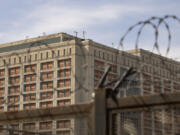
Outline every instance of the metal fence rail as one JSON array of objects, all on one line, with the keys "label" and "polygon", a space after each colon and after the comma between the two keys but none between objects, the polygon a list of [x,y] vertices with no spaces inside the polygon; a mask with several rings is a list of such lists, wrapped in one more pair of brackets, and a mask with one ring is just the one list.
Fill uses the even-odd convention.
[{"label": "metal fence rail", "polygon": [[[156,124],[159,122],[160,125],[163,125],[163,129],[162,134],[164,134],[166,130],[166,127],[172,130],[168,126],[172,127],[173,132],[168,132],[177,135],[180,131],[177,127],[178,123],[180,119],[179,115],[174,115],[179,112],[180,102],[180,93],[178,92],[160,94],[144,96],[134,96],[122,98],[117,98],[118,104],[114,102],[111,98],[107,98],[107,91],[104,89],[96,89],[95,92],[95,97],[94,102],[84,104],[80,104],[65,106],[60,108],[56,107],[44,109],[39,109],[26,111],[10,112],[4,112],[0,113],[0,123],[7,123],[15,121],[30,121],[36,119],[43,119],[50,120],[54,118],[69,118],[82,117],[87,118],[88,122],[88,135],[127,135],[129,134],[134,135],[138,134],[151,135],[152,132],[156,133],[155,123]],[[172,122],[171,124],[163,124],[167,121],[166,119],[171,119],[166,116],[173,115],[173,118],[171,118]],[[150,128],[143,127],[149,121],[155,121],[151,122]],[[162,115],[163,121],[156,120],[156,116],[157,117]],[[148,119],[146,117],[152,117],[152,119]],[[5,130],[11,130],[9,129],[2,129]],[[151,131],[149,130],[155,128]],[[169,111],[171,112],[169,115]],[[147,119],[146,121],[143,119]]]}]

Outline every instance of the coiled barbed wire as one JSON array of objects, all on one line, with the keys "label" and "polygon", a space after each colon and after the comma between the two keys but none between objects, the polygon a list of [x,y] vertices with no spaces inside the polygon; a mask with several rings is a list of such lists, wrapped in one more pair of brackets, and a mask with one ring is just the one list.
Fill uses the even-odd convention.
[{"label": "coiled barbed wire", "polygon": [[[153,51],[155,49],[156,49],[159,55],[162,56],[159,45],[158,41],[159,37],[159,28],[161,24],[165,24],[164,25],[167,31],[168,35],[168,42],[165,56],[167,57],[170,51],[171,46],[171,42],[172,38],[170,29],[169,24],[165,21],[168,19],[172,19],[176,21],[180,24],[180,18],[174,15],[166,15],[162,17],[158,17],[154,16],[144,21],[140,21],[137,23],[129,27],[128,29],[125,33],[120,40],[119,44],[118,49],[122,49],[123,52],[124,50],[124,43],[123,43],[128,34],[132,31],[135,27],[140,26],[140,27],[137,33],[136,37],[135,46],[136,54],[138,54],[139,44],[139,39],[143,30],[146,25],[151,25],[155,32],[154,34],[155,38],[153,48],[152,47],[152,53]],[[177,72],[172,71],[172,69],[168,67],[168,66],[165,59],[162,57],[160,57],[160,60],[164,68],[169,71],[172,75],[177,76]],[[141,73],[145,64],[140,57],[137,62],[138,62],[136,69],[137,68]],[[130,81],[128,86],[130,86],[132,80],[136,78],[138,76],[133,76]],[[151,59],[153,54],[151,53],[149,57]],[[155,25],[154,21],[158,21],[157,25],[156,23]],[[122,57],[124,54],[125,53],[121,53]],[[138,81],[143,81],[141,80],[140,80]],[[124,58],[123,56],[122,58]]]}]

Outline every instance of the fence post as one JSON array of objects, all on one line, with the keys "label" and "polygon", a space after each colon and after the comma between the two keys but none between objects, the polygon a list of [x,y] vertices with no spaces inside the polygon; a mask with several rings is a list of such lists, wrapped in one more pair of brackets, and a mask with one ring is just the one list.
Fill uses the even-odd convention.
[{"label": "fence post", "polygon": [[107,119],[106,104],[106,90],[104,89],[98,89],[96,90],[95,91],[94,107],[94,135],[107,135]]}]

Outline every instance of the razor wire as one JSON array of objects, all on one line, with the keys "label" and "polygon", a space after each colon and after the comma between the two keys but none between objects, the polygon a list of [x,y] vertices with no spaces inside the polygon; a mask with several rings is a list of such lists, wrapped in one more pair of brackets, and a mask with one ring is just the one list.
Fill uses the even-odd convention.
[{"label": "razor wire", "polygon": [[[124,51],[124,43],[123,43],[128,34],[134,29],[139,26],[141,26],[140,27],[137,33],[136,38],[135,45],[136,55],[138,52],[139,44],[139,40],[142,32],[145,26],[147,25],[151,25],[154,31],[154,37],[155,35],[154,43],[152,51],[153,52],[154,49],[156,49],[159,55],[162,56],[159,45],[158,41],[159,37],[159,28],[161,24],[164,24],[166,31],[167,29],[168,37],[168,42],[165,56],[167,57],[170,51],[171,46],[171,42],[172,38],[169,24],[165,21],[168,19],[172,19],[180,23],[180,19],[177,16],[173,15],[166,15],[163,17],[158,17],[154,16],[144,21],[140,21],[137,23],[129,27],[128,29],[122,37],[121,37],[118,48],[119,49],[123,51]],[[173,72],[171,68],[170,69],[166,63],[166,61],[162,58],[164,57],[160,57],[160,60],[165,69],[169,71],[172,74],[176,76],[177,76],[176,72]],[[136,68],[141,72],[143,72],[140,70],[142,70],[145,64],[142,60],[140,55],[140,58],[138,59],[137,57],[137,63],[138,63]],[[149,58],[151,59],[153,54],[153,53],[152,52],[150,56]],[[124,58],[123,56],[124,52],[120,53],[122,55],[122,59]],[[135,76],[130,79],[132,80],[136,78],[136,76]],[[158,21],[158,24],[154,23],[154,21]],[[131,82],[132,81],[128,82],[131,83]],[[140,81],[142,81],[141,79]]]}]

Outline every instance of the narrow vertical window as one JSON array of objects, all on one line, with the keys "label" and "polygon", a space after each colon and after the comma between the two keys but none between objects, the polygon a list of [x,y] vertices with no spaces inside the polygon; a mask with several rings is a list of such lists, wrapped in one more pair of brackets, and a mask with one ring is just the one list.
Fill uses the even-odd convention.
[{"label": "narrow vertical window", "polygon": [[60,56],[60,50],[58,50],[58,56]]},{"label": "narrow vertical window", "polygon": [[105,59],[105,55],[103,51],[103,59]]},{"label": "narrow vertical window", "polygon": [[21,63],[21,57],[19,57],[19,63]]},{"label": "narrow vertical window", "polygon": [[26,63],[26,56],[24,56],[24,60]]},{"label": "narrow vertical window", "polygon": [[63,51],[63,56],[65,56],[65,48]]},{"label": "narrow vertical window", "polygon": [[70,56],[72,52],[71,51],[71,47],[69,50],[69,51]]},{"label": "narrow vertical window", "polygon": [[43,57],[43,56],[42,52],[41,55],[41,61]]},{"label": "narrow vertical window", "polygon": [[48,58],[48,52],[46,52],[46,58]]},{"label": "narrow vertical window", "polygon": [[37,60],[37,54],[35,54],[35,60]]},{"label": "narrow vertical window", "polygon": [[30,54],[28,61],[30,62],[31,60],[31,56]]},{"label": "narrow vertical window", "polygon": [[11,63],[11,59],[9,57],[9,65]]},{"label": "narrow vertical window", "polygon": [[14,64],[16,64],[16,58],[14,58]]}]

